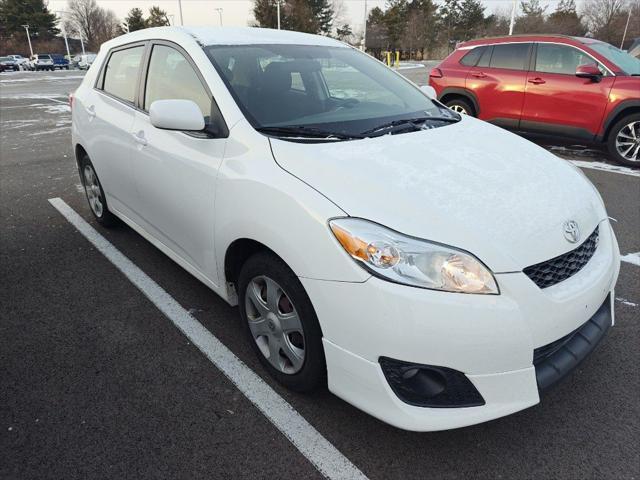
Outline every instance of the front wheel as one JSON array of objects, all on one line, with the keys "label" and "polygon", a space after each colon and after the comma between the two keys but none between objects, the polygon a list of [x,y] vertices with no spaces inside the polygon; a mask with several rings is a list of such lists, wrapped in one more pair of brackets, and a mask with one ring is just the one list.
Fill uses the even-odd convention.
[{"label": "front wheel", "polygon": [[249,258],[242,267],[238,280],[239,306],[241,317],[248,337],[254,351],[271,376],[280,383],[292,390],[302,392],[311,391],[326,384],[326,369],[321,329],[311,302],[298,278],[284,262],[274,254],[269,252],[260,252]]},{"label": "front wheel", "polygon": [[613,126],[610,132],[608,140],[608,150],[614,160],[623,165],[633,167],[640,167],[640,114],[632,114],[623,118]]}]

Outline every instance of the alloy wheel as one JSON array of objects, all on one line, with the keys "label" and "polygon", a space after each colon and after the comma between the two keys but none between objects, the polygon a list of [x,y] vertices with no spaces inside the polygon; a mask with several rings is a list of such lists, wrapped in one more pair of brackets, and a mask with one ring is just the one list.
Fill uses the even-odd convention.
[{"label": "alloy wheel", "polygon": [[93,212],[98,217],[102,217],[104,209],[103,208],[102,192],[96,175],[91,165],[85,165],[83,170],[84,178],[84,186],[88,201]]},{"label": "alloy wheel", "polygon": [[451,110],[455,112],[463,115],[467,115],[468,113],[466,109],[463,106],[454,104],[449,107],[450,109]]},{"label": "alloy wheel", "polygon": [[267,276],[256,276],[248,284],[245,296],[245,306],[248,324],[253,338],[261,352],[271,365],[279,371],[286,374],[294,374],[302,369],[305,358],[304,333],[298,312],[289,297],[279,284]]},{"label": "alloy wheel", "polygon": [[628,161],[635,162],[640,162],[640,121],[633,121],[620,129],[616,137],[615,144],[616,149],[619,155]]}]

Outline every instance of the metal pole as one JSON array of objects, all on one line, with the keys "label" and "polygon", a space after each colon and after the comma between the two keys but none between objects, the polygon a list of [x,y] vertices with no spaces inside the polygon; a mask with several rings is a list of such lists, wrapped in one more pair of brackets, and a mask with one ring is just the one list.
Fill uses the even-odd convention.
[{"label": "metal pole", "polygon": [[79,34],[79,38],[81,42],[82,54],[85,55],[85,49],[83,40],[82,35],[83,34]]},{"label": "metal pole", "polygon": [[170,26],[174,26],[175,22],[175,15],[173,14],[168,14],[169,20],[169,22]]},{"label": "metal pole", "polygon": [[277,10],[277,29],[280,30],[281,28],[280,8],[280,0],[276,0]]},{"label": "metal pole", "polygon": [[623,35],[622,40],[620,45],[620,49],[624,48],[623,47],[624,41],[625,41],[628,28],[630,21],[632,11],[632,7],[630,3],[629,5],[629,11],[628,16]]},{"label": "metal pole", "polygon": [[[68,40],[66,32],[66,30],[62,16],[63,15],[60,15],[62,31],[63,37],[64,37],[67,54],[69,61],[71,61],[70,51],[69,49]],[[57,11],[54,13],[59,14],[63,14],[67,12],[63,11]]]},{"label": "metal pole", "polygon": [[366,51],[366,43],[367,23],[367,0],[364,0],[364,24],[363,43],[363,51],[367,52]]},{"label": "metal pole", "polygon": [[511,16],[509,31],[509,32],[510,37],[513,33],[513,32],[515,21],[517,6],[517,0],[514,0],[512,9]]},{"label": "metal pole", "polygon": [[33,51],[31,42],[30,38],[29,29],[30,26],[28,24],[26,25],[22,25],[23,28],[25,28],[27,36],[29,48],[30,50],[30,56],[33,57]]},{"label": "metal pole", "polygon": [[215,8],[214,10],[218,12],[219,16],[220,26],[223,26],[222,16],[223,8]]},{"label": "metal pole", "polygon": [[179,13],[180,25],[183,26],[183,15],[182,11],[181,0],[178,0]]}]

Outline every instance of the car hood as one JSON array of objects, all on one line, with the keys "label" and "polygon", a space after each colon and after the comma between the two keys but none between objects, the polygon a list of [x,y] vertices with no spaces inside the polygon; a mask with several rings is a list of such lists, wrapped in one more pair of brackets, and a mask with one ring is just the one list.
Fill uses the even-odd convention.
[{"label": "car hood", "polygon": [[474,118],[468,117],[455,124],[423,131],[351,141],[313,144],[271,139],[274,158],[282,168],[320,192],[350,216],[371,220],[408,235],[443,243],[470,251],[497,273],[517,271],[571,250],[577,246],[564,239],[563,223],[575,219],[581,231],[580,242],[589,235],[606,215],[602,201],[595,188],[577,168],[525,139]]}]

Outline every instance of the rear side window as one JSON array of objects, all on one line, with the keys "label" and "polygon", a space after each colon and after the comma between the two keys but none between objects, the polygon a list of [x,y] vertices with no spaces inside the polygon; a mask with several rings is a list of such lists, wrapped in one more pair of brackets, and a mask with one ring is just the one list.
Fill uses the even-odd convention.
[{"label": "rear side window", "polygon": [[574,75],[578,66],[586,64],[596,63],[591,57],[572,47],[568,46],[553,44],[546,44],[540,43],[537,48],[536,65],[535,71],[539,72],[550,73]]},{"label": "rear side window", "polygon": [[493,51],[490,63],[490,68],[498,68],[518,70],[525,70],[525,66],[528,61],[528,56],[530,44],[520,43],[522,44],[509,44],[495,45]]},{"label": "rear side window", "polygon": [[184,99],[193,101],[197,104],[208,124],[211,112],[212,101],[193,67],[183,54],[171,47],[164,45],[154,45],[147,75],[144,109],[148,111],[152,103],[157,100],[172,99]]},{"label": "rear side window", "polygon": [[476,47],[468,52],[466,55],[464,55],[460,61],[461,64],[467,66],[475,66],[483,53],[486,49],[486,47]]},{"label": "rear side window", "polygon": [[485,47],[479,60],[477,64],[478,67],[488,67],[490,62],[491,56],[494,47],[488,46],[486,47]]},{"label": "rear side window", "polygon": [[139,46],[113,52],[109,58],[105,68],[103,90],[108,93],[127,102],[133,103],[134,101],[137,84],[138,75],[144,51],[144,46]]}]

